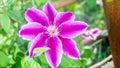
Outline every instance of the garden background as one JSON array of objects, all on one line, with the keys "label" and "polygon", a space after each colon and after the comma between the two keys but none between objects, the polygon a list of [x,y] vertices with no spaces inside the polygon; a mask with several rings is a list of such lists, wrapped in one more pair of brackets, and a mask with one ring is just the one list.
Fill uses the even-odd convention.
[{"label": "garden background", "polygon": [[[75,14],[76,18],[76,20],[83,21],[89,24],[90,25],[89,29],[98,28],[102,30],[103,36],[105,32],[105,34],[107,34],[105,20],[104,12],[102,4],[100,0],[71,0],[74,1],[61,7],[59,7],[59,6],[63,5],[58,3],[67,3],[66,1],[64,2],[64,0],[0,0],[0,68],[4,67],[7,68],[46,68],[50,68],[45,58],[44,54],[40,55],[39,57],[29,58],[28,53],[29,45],[30,47],[30,42],[22,39],[22,38],[19,37],[19,31],[22,25],[27,23],[24,18],[25,11],[29,8],[33,7],[38,8],[41,10],[44,4],[49,1],[50,2],[56,6],[56,8],[59,12],[68,11],[72,12]],[[102,37],[102,39],[98,39],[94,41],[90,42],[91,43],[89,44],[83,44],[85,39],[80,36],[76,38],[73,39],[76,41],[78,47],[81,54],[81,59],[79,60],[74,60],[67,57],[63,55],[61,63],[59,67],[57,68],[71,68],[69,67],[76,68],[87,68],[96,63],[101,61],[110,55],[110,49],[108,39],[107,37]],[[87,39],[88,43],[90,43],[89,42]],[[68,1],[69,3],[69,0]]]}]

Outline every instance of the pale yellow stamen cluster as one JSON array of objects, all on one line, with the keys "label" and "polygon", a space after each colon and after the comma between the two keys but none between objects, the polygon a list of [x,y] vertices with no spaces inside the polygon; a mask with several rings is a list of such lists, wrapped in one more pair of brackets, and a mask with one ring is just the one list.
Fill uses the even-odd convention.
[{"label": "pale yellow stamen cluster", "polygon": [[47,30],[49,35],[52,36],[57,36],[59,32],[57,27],[53,25],[52,25],[50,26],[49,26]]}]

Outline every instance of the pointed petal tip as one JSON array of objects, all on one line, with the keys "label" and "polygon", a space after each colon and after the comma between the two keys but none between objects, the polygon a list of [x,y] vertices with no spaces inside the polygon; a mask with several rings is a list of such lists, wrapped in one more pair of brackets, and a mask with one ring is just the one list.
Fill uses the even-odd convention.
[{"label": "pointed petal tip", "polygon": [[34,8],[28,8],[25,12],[25,16],[27,16],[27,13],[31,10],[36,9]]},{"label": "pointed petal tip", "polygon": [[89,26],[86,22],[82,21],[79,21],[77,22],[83,23],[86,27],[87,29]]},{"label": "pointed petal tip", "polygon": [[75,41],[71,39],[68,39],[60,37],[60,38],[62,42],[63,47],[63,51],[64,55],[65,55],[70,58],[75,59],[79,59],[80,58],[80,54],[79,50],[76,45]]},{"label": "pointed petal tip", "polygon": [[32,38],[23,37],[25,36],[23,35],[22,34],[22,30],[19,30],[18,36],[20,37],[24,40],[32,40]]},{"label": "pointed petal tip", "polygon": [[43,7],[43,9],[42,9],[45,14],[46,14],[48,18],[50,23],[48,24],[52,24],[57,13],[57,11],[53,5],[49,2],[47,2]]},{"label": "pointed petal tip", "polygon": [[84,30],[81,34],[85,32],[89,27],[89,24],[85,23],[87,22],[81,21],[76,21],[80,23],[84,26]]},{"label": "pointed petal tip", "polygon": [[45,5],[51,5],[51,2],[46,2]]},{"label": "pointed petal tip", "polygon": [[68,56],[71,58],[75,60],[76,60],[80,59],[80,55],[76,55],[78,56]]},{"label": "pointed petal tip", "polygon": [[46,2],[44,6],[48,5],[53,6],[51,2]]},{"label": "pointed petal tip", "polygon": [[58,37],[52,38],[54,37],[49,37],[47,40],[47,46],[51,48],[52,49],[45,52],[45,56],[49,65],[53,68],[57,68],[60,64],[62,57],[63,52],[62,49],[62,44],[59,38]]},{"label": "pointed petal tip", "polygon": [[[77,36],[82,34],[86,31],[89,26],[87,23],[80,21],[74,21],[70,22],[72,21],[68,21],[60,25],[59,30],[61,30],[60,35],[61,36],[65,38],[73,38],[77,37]],[[72,27],[72,28],[71,29],[71,27]],[[74,28],[74,29],[73,30],[73,28]]]},{"label": "pointed petal tip", "polygon": [[95,28],[91,30],[93,34],[95,34],[99,35],[102,31],[98,28]]},{"label": "pointed petal tip", "polygon": [[75,59],[80,59],[80,54],[79,56],[75,57]]}]

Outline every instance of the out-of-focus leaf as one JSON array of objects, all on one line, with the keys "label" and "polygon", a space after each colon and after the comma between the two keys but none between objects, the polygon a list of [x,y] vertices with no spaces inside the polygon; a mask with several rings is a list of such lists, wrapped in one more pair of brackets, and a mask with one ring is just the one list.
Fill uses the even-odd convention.
[{"label": "out-of-focus leaf", "polygon": [[32,62],[30,66],[30,68],[41,68],[41,66],[37,63],[36,62]]},{"label": "out-of-focus leaf", "polygon": [[27,57],[26,57],[22,60],[22,64],[21,62],[22,66],[22,68],[41,68],[41,66],[31,58]]},{"label": "out-of-focus leaf", "polygon": [[22,6],[22,11],[26,11],[27,9],[32,7],[32,2],[30,1],[26,1],[28,2],[24,2],[21,6]]},{"label": "out-of-focus leaf", "polygon": [[13,56],[11,55],[8,56],[10,60],[10,64],[14,64],[16,62],[13,60]]},{"label": "out-of-focus leaf", "polygon": [[51,48],[46,47],[42,47],[40,48],[36,48],[34,49],[34,53],[36,53],[40,55],[46,51],[50,49]]},{"label": "out-of-focus leaf", "polygon": [[40,57],[39,55],[39,58],[41,62],[41,64],[48,64],[48,62],[47,62],[44,54],[43,53]]},{"label": "out-of-focus leaf", "polygon": [[14,62],[15,60],[15,64],[12,65],[12,68],[21,68],[22,67],[21,62],[22,57],[22,53],[18,52],[16,51],[18,50],[13,50],[16,52]]},{"label": "out-of-focus leaf", "polygon": [[7,0],[7,6],[9,6],[13,4],[14,0]]},{"label": "out-of-focus leaf", "polygon": [[92,9],[96,7],[96,0],[86,0],[86,2],[89,8]]},{"label": "out-of-focus leaf", "polygon": [[7,55],[6,55],[2,52],[0,50],[0,67],[5,67],[9,65],[10,64],[10,60]]},{"label": "out-of-focus leaf", "polygon": [[37,5],[39,9],[40,7],[40,6],[44,5],[46,1],[47,0],[35,0],[35,1]]},{"label": "out-of-focus leaf", "polygon": [[81,60],[74,60],[64,55],[63,54],[62,60],[60,66],[60,68],[82,68],[80,66],[82,65],[78,62]]},{"label": "out-of-focus leaf", "polygon": [[79,64],[80,64],[82,68],[86,68],[82,66],[86,66],[87,62],[88,61],[84,58],[82,58],[81,60],[80,58]]},{"label": "out-of-focus leaf", "polygon": [[84,52],[83,54],[84,58],[92,58],[92,55],[93,53],[90,47],[85,47]]},{"label": "out-of-focus leaf", "polygon": [[14,10],[10,10],[9,12],[9,16],[14,20],[17,22],[22,23],[24,22],[24,18],[22,17],[18,11]]},{"label": "out-of-focus leaf", "polygon": [[113,2],[113,0],[106,0],[106,2]]},{"label": "out-of-focus leaf", "polygon": [[2,27],[8,34],[10,31],[10,24],[11,22],[7,14],[5,13],[1,14],[0,15],[0,22],[2,26]]}]

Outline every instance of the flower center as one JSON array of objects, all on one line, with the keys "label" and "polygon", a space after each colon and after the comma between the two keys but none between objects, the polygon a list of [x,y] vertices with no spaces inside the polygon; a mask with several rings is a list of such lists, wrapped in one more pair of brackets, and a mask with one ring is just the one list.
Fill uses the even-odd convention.
[{"label": "flower center", "polygon": [[50,26],[49,26],[47,30],[49,35],[52,36],[57,36],[59,32],[58,33],[58,28],[56,26],[52,25]]},{"label": "flower center", "polygon": [[91,35],[91,32],[89,31],[84,32],[88,35]]}]

